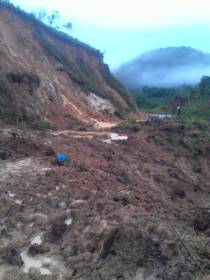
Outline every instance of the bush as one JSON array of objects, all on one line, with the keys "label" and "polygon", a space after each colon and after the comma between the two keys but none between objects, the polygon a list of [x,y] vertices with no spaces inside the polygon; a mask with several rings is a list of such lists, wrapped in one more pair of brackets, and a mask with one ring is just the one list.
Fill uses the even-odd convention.
[{"label": "bush", "polygon": [[52,129],[53,127],[50,123],[42,121],[38,122],[33,125],[33,128],[37,130],[41,130]]},{"label": "bush", "polygon": [[184,143],[185,147],[189,149],[193,154],[197,156],[202,154],[203,152],[198,136],[196,135],[190,134],[192,135],[185,136],[184,139]]}]

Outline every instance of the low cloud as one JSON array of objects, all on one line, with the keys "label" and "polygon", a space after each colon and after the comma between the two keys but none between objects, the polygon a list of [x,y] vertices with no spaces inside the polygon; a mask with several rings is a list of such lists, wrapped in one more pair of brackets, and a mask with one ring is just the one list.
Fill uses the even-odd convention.
[{"label": "low cloud", "polygon": [[167,48],[153,51],[146,53],[140,57],[129,63],[123,66],[118,70],[116,74],[123,83],[130,88],[139,88],[143,86],[170,87],[175,87],[179,86],[183,84],[189,84],[193,85],[198,83],[203,75],[210,75],[210,55],[190,48],[181,47],[177,48],[173,48]]}]

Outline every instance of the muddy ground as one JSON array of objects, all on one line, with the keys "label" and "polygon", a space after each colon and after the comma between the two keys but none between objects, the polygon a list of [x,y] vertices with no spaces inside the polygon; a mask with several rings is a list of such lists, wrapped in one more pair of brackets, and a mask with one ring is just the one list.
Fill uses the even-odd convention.
[{"label": "muddy ground", "polygon": [[[152,280],[159,279],[168,280],[209,279],[210,267],[210,143],[207,129],[194,125],[184,125],[170,121],[164,121],[157,124],[150,123],[112,129],[112,131],[84,132],[49,130],[38,131],[25,128],[3,127],[0,132],[0,280],[57,279],[102,280]],[[60,166],[55,163],[55,154],[63,152],[69,156],[68,162]],[[125,137],[117,140],[116,132]]]}]

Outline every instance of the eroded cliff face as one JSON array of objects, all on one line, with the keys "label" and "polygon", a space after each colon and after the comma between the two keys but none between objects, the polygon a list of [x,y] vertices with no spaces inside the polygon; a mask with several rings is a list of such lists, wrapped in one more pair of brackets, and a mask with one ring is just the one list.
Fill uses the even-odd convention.
[{"label": "eroded cliff face", "polygon": [[108,68],[103,62],[103,58],[100,52],[87,46],[72,38],[68,38],[62,34],[47,27],[41,23],[16,9],[7,7],[1,4],[0,7],[0,119],[7,122],[25,121],[31,123],[42,121],[53,123],[68,123],[75,119],[90,124],[94,124],[100,121],[113,121],[120,116],[125,115],[128,111],[132,111],[135,106],[126,91],[112,76]]}]

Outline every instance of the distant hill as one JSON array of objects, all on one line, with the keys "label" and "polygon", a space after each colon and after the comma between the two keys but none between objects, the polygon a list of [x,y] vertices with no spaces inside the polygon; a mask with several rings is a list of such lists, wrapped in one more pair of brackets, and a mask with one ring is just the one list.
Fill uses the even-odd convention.
[{"label": "distant hill", "polygon": [[135,89],[140,88],[144,86],[157,87],[162,87],[166,88],[170,87],[176,87],[184,84],[188,84],[193,85],[199,83],[202,76],[206,75],[210,75],[210,54],[204,53],[198,50],[192,48],[186,47],[167,47],[169,48],[164,48],[150,51],[143,54],[129,63],[123,65],[117,70],[116,75],[120,81],[130,89]]}]

